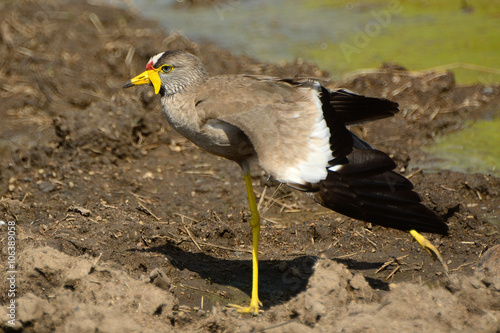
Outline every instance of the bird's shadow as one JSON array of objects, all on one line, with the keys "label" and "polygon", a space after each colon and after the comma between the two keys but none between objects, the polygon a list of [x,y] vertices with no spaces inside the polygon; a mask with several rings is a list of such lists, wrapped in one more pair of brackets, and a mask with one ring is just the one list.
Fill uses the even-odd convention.
[{"label": "bird's shadow", "polygon": [[[172,265],[177,269],[182,270],[186,269],[190,271],[198,273],[201,278],[210,281],[215,284],[234,287],[251,296],[252,280],[252,261],[248,259],[220,259],[201,252],[188,252],[169,242],[160,246],[152,247],[143,251],[153,252],[161,254],[168,258]],[[318,257],[305,255],[289,260],[259,260],[259,297],[265,308],[284,303],[305,290],[314,271],[314,267],[319,259]],[[331,259],[335,261],[347,265],[349,270],[361,270],[381,267],[382,263],[370,263],[353,260]],[[378,279],[366,278],[367,281],[373,289],[388,290],[388,284]],[[234,257],[241,257],[241,254],[235,253]]]}]

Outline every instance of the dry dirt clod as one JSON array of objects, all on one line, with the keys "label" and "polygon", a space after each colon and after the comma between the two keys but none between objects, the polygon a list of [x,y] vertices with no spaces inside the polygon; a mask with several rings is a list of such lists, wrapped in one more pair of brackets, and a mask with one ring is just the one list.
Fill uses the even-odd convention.
[{"label": "dry dirt clod", "polygon": [[83,216],[86,217],[87,217],[91,215],[91,211],[85,208],[78,206],[70,206],[67,211],[70,212],[74,212],[78,213]]}]

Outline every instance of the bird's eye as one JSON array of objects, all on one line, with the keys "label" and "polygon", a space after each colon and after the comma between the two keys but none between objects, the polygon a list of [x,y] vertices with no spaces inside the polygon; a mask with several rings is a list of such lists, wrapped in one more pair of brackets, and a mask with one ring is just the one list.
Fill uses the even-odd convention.
[{"label": "bird's eye", "polygon": [[168,73],[172,71],[173,70],[173,66],[168,65],[164,65],[162,66],[161,67],[161,71],[164,73]]}]

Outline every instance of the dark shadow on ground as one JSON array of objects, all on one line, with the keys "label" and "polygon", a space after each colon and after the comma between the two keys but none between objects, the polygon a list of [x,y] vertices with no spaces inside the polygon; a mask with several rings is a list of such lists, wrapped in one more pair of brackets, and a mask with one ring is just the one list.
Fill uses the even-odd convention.
[{"label": "dark shadow on ground", "polygon": [[[188,252],[171,243],[151,248],[143,251],[163,254],[178,271],[186,270],[197,273],[204,280],[209,281],[213,284],[223,286],[230,286],[240,290],[250,297],[252,285],[252,261],[247,259],[236,260],[230,259],[221,259],[202,252]],[[314,256],[303,256],[288,260],[259,260],[259,297],[265,308],[284,303],[304,291],[314,270],[314,266],[319,258]],[[349,269],[360,270],[372,269],[380,267],[382,263],[361,262],[354,260],[332,259],[346,265]],[[388,284],[378,279],[371,278],[366,280],[373,289],[388,290]],[[237,251],[234,256],[242,256]],[[139,251],[135,249],[129,251]]]},{"label": "dark shadow on ground", "polygon": [[[344,259],[330,258],[338,263],[346,265],[349,270],[352,271],[354,270],[359,271],[375,270],[380,268],[384,263],[382,262],[370,262],[360,261],[352,259]],[[377,290],[389,291],[389,283],[379,279],[365,276],[366,280],[372,289]]]},{"label": "dark shadow on ground", "polygon": [[[252,261],[245,259],[240,260],[222,259],[200,252],[187,252],[172,244],[164,245],[150,248],[143,251],[159,253],[166,256],[174,267],[180,271],[187,270],[199,274],[201,278],[217,285],[234,287],[242,291],[249,296],[251,295],[252,267]],[[291,260],[259,260],[259,297],[265,308],[277,305],[289,300],[306,289],[307,284],[313,272],[313,267],[318,258],[311,256],[302,256]],[[242,255],[235,252],[236,257]],[[139,251],[134,249],[129,251]]]}]

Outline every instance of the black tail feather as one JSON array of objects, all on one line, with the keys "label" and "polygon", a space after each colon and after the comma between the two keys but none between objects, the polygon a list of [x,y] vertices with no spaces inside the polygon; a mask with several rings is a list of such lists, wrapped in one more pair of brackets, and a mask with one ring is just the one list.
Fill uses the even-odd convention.
[{"label": "black tail feather", "polygon": [[418,231],[444,234],[448,234],[448,227],[441,218],[422,204],[419,195],[413,191],[413,185],[408,179],[392,171],[395,166],[394,162],[383,152],[372,149],[359,149],[353,151],[347,158],[348,162],[335,171],[329,171],[327,178],[316,185],[316,191],[312,194],[315,200],[326,207],[348,216],[383,226],[407,231],[413,229]]}]

